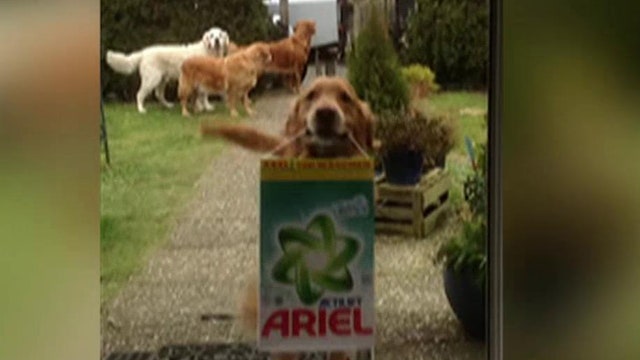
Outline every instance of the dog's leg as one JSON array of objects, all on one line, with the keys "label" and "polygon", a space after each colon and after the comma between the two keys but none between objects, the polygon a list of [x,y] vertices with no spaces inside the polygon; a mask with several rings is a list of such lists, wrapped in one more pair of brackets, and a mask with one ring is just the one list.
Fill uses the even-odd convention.
[{"label": "dog's leg", "polygon": [[198,93],[194,102],[193,111],[197,112],[198,113],[203,112],[205,107],[204,105],[204,101],[202,98],[202,94],[200,93]]},{"label": "dog's leg", "polygon": [[251,102],[249,98],[248,91],[244,93],[243,98],[243,104],[247,113],[249,116],[253,116],[255,115],[255,111],[251,108]]},{"label": "dog's leg", "polygon": [[154,69],[150,68],[143,63],[140,66],[141,81],[141,85],[139,90],[137,94],[137,105],[139,113],[146,113],[146,110],[144,106],[144,102],[148,95],[159,85],[162,80],[162,74]]},{"label": "dog's leg", "polygon": [[185,86],[181,83],[179,89],[179,96],[182,109],[182,114],[184,117],[188,117],[191,115],[188,110],[189,103],[191,102],[192,94],[190,90]]},{"label": "dog's leg", "polygon": [[188,110],[188,106],[191,99],[193,88],[187,78],[182,74],[179,79],[178,88],[178,97],[180,101],[182,109],[182,115],[186,117],[191,116]]},{"label": "dog's leg", "polygon": [[295,73],[290,75],[289,76],[289,81],[291,89],[294,94],[299,94],[299,84],[297,78],[297,73]]},{"label": "dog's leg", "polygon": [[182,111],[182,115],[185,117],[190,117],[191,115],[188,109],[189,98],[183,98],[185,99],[181,99]]},{"label": "dog's leg", "polygon": [[162,79],[160,83],[155,89],[155,95],[158,100],[166,107],[169,108],[173,108],[174,104],[166,100],[165,93],[166,88],[168,80],[166,79]]},{"label": "dog's leg", "polygon": [[236,100],[237,94],[233,91],[228,91],[226,96],[227,100],[227,106],[230,111],[230,115],[233,117],[237,117],[240,115],[239,114],[236,108]]}]

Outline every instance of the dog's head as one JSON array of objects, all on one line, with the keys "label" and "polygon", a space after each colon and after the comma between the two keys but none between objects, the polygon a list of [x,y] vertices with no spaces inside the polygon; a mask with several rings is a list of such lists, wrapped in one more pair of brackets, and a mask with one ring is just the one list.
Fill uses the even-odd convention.
[{"label": "dog's head", "polygon": [[298,141],[298,146],[303,148],[299,151],[310,157],[342,157],[359,155],[361,149],[370,153],[373,147],[373,137],[374,117],[367,104],[359,98],[352,86],[346,80],[336,77],[322,77],[315,80],[296,100],[285,127],[285,136],[289,137],[302,134]]},{"label": "dog's head", "polygon": [[316,22],[312,20],[298,20],[293,28],[294,33],[304,38],[309,39],[316,34]]},{"label": "dog's head", "polygon": [[361,156],[362,152],[371,153],[373,149],[374,117],[367,104],[359,98],[353,88],[346,80],[335,77],[323,77],[315,80],[295,101],[286,121],[283,133],[278,136],[265,133],[253,127],[245,125],[231,125],[201,126],[201,132],[205,135],[224,138],[250,150],[268,153],[283,157],[300,157],[329,158]]},{"label": "dog's head", "polygon": [[272,60],[272,55],[269,47],[266,43],[260,42],[256,42],[248,47],[245,51],[247,51],[253,63],[260,68],[262,68],[269,64]]},{"label": "dog's head", "polygon": [[213,27],[203,34],[202,41],[206,49],[214,55],[218,57],[222,57],[227,55],[230,41],[229,36],[227,32],[217,27]]}]

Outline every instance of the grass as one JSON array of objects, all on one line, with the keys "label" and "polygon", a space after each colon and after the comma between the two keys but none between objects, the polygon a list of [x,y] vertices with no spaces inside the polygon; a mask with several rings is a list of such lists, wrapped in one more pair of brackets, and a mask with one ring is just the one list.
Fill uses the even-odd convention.
[{"label": "grass", "polygon": [[111,299],[131,275],[137,271],[151,252],[166,239],[172,222],[184,207],[193,191],[195,183],[221,148],[221,143],[214,141],[203,141],[198,134],[199,117],[186,119],[181,116],[179,108],[168,110],[148,105],[148,114],[138,114],[134,104],[106,104],[105,108],[111,163],[110,167],[101,162],[101,290],[103,301]]},{"label": "grass", "polygon": [[468,136],[476,143],[483,143],[487,141],[488,134],[488,130],[484,124],[484,120],[482,112],[487,110],[488,106],[488,98],[486,93],[482,92],[441,92],[421,101],[418,105],[423,109],[447,113],[453,115],[457,120],[459,124],[460,140],[457,145],[448,156],[446,166],[452,175],[454,186],[451,192],[451,199],[454,205],[458,205],[463,202],[462,185],[466,177],[472,170],[470,161],[464,143],[464,136]]}]

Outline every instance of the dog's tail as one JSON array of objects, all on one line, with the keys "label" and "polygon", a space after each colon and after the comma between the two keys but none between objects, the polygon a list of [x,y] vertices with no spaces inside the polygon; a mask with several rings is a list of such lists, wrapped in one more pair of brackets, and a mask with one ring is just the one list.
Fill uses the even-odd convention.
[{"label": "dog's tail", "polygon": [[109,66],[115,71],[119,73],[126,74],[131,74],[137,70],[141,61],[142,57],[142,52],[140,51],[129,54],[128,55],[123,53],[111,51],[107,51],[106,56],[106,61]]},{"label": "dog's tail", "polygon": [[286,140],[282,137],[268,134],[250,126],[244,125],[210,125],[202,124],[200,128],[201,134],[205,136],[222,138],[239,145],[245,148],[256,152],[265,153],[271,152],[278,148]]}]

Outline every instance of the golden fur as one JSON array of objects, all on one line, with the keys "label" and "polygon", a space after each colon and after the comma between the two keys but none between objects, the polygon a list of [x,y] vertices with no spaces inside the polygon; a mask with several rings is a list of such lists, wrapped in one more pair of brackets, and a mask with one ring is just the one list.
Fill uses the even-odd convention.
[{"label": "golden fur", "polygon": [[[367,104],[359,99],[351,85],[345,80],[335,77],[324,77],[315,80],[295,101],[286,121],[282,134],[278,135],[268,134],[249,126],[231,125],[201,126],[201,132],[207,136],[221,137],[252,151],[269,152],[278,149],[275,153],[281,157],[350,157],[362,155],[360,149],[353,142],[357,142],[360,148],[370,153],[374,150],[373,138],[374,128],[374,117]],[[258,284],[256,274],[251,274],[246,291],[240,302],[240,317],[246,328],[253,332],[258,326]],[[355,359],[342,352],[330,353],[329,360],[340,360]],[[299,354],[273,354],[277,360],[299,359]],[[319,149],[315,139],[319,133],[324,134],[321,144],[330,143],[328,148]],[[332,127],[319,123],[329,119],[338,119]]]},{"label": "golden fur", "polygon": [[309,20],[299,20],[294,27],[294,32],[290,37],[274,42],[267,43],[274,59],[266,69],[267,72],[287,75],[290,81],[289,84],[294,92],[299,92],[302,79],[302,72],[308,60],[310,50],[311,40],[316,32],[316,25],[315,21]]},{"label": "golden fur", "polygon": [[263,43],[255,43],[245,48],[237,50],[224,58],[216,58],[200,56],[195,56],[185,60],[181,67],[181,73],[179,81],[178,93],[182,106],[182,114],[189,117],[188,104],[198,92],[221,94],[226,94],[226,100],[232,116],[237,116],[236,102],[242,100],[248,114],[253,115],[248,96],[249,91],[255,87],[259,75],[263,69],[271,60],[271,55],[267,46]]}]

